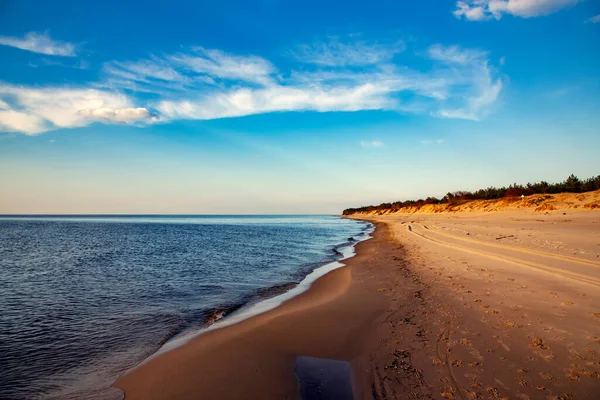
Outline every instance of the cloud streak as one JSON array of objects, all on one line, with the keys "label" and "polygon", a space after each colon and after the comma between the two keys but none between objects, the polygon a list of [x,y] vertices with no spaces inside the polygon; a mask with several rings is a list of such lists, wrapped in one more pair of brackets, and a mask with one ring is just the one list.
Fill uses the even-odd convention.
[{"label": "cloud streak", "polygon": [[71,43],[55,40],[54,40],[46,33],[29,32],[22,38],[6,36],[0,36],[0,45],[12,47],[31,52],[53,56],[60,56],[71,57],[76,56],[77,45]]},{"label": "cloud streak", "polygon": [[420,143],[424,145],[430,145],[435,144],[440,145],[445,143],[445,140],[443,139],[431,140],[432,139],[428,139],[424,140],[421,140]]},{"label": "cloud streak", "polygon": [[352,44],[331,41],[302,48],[301,55],[294,53],[293,57],[302,59],[290,68],[279,68],[269,60],[255,55],[239,55],[202,47],[195,47],[172,54],[155,55],[134,61],[110,61],[103,65],[104,80],[88,88],[51,87],[45,88],[21,87],[0,83],[0,99],[4,104],[0,118],[0,129],[35,134],[53,129],[85,126],[93,122],[129,124],[144,124],[181,119],[200,120],[240,117],[264,113],[313,111],[320,112],[352,112],[364,110],[379,110],[426,114],[440,118],[455,118],[478,120],[487,115],[502,90],[502,81],[494,67],[490,65],[489,54],[480,50],[435,44],[417,55],[416,65],[427,65],[419,70],[396,62],[394,56],[404,50],[404,44],[397,42],[389,44],[358,42]]},{"label": "cloud streak", "polygon": [[473,120],[478,120],[487,115],[490,106],[495,103],[502,89],[503,83],[500,78],[495,77],[495,71],[489,66],[488,53],[478,50],[464,50],[457,46],[446,47],[435,45],[429,49],[430,57],[443,63],[454,72],[453,80],[455,84],[453,97],[462,98],[462,106],[457,108],[447,107],[442,107],[437,111],[432,112],[433,116],[444,118],[453,118]]},{"label": "cloud streak", "polygon": [[123,94],[86,88],[70,88],[50,87],[41,89],[24,87],[0,83],[0,97],[2,104],[0,111],[0,129],[7,131],[15,131],[30,135],[35,135],[52,129],[80,127],[88,125],[95,121],[115,123],[154,122],[157,117],[146,109],[134,108],[131,100]]},{"label": "cloud streak", "polygon": [[397,54],[403,52],[406,48],[404,41],[398,41],[392,44],[370,43],[363,41],[348,44],[336,39],[328,42],[300,46],[291,54],[297,59],[302,62],[310,64],[314,64],[327,67],[336,67],[359,66],[370,65],[384,62],[388,62]]},{"label": "cloud streak", "polygon": [[[319,58],[303,70],[280,71],[267,61],[253,56],[248,58],[231,56],[219,52],[219,64],[231,66],[225,70],[215,71],[203,61],[198,64],[204,67],[186,71],[181,83],[197,82],[197,90],[186,90],[185,94],[163,99],[152,105],[167,119],[210,119],[235,117],[281,111],[315,111],[319,112],[338,111],[385,110],[408,112],[421,112],[429,110],[432,116],[447,118],[460,118],[476,120],[487,112],[486,108],[496,100],[502,88],[502,80],[497,77],[494,69],[489,67],[488,54],[480,50],[464,49],[457,46],[446,47],[438,44],[429,49],[427,58],[435,62],[434,68],[427,71],[420,71],[390,62],[377,62],[372,65],[361,65],[359,69],[347,67],[353,60],[356,49],[351,50],[345,58],[340,54],[326,62]],[[180,63],[171,65],[179,70],[190,65],[186,57],[178,56],[166,58]],[[377,47],[375,53],[382,54],[383,50]],[[357,48],[363,50],[364,44],[360,43]],[[302,61],[307,63],[314,58],[307,58]],[[324,48],[319,44],[310,48]],[[398,49],[394,48],[387,54],[392,54]],[[378,56],[371,60],[385,59]]]},{"label": "cloud streak", "polygon": [[594,23],[592,24],[599,23],[600,21],[600,14],[586,20],[585,22],[588,23]]},{"label": "cloud streak", "polygon": [[384,146],[384,143],[379,140],[366,141],[364,140],[360,142],[360,146],[363,148],[379,148]]},{"label": "cloud streak", "polygon": [[456,2],[456,7],[453,13],[456,17],[474,21],[480,21],[492,19],[500,20],[504,15],[510,15],[523,18],[528,18],[548,15],[567,7],[572,6],[583,0],[461,0]]}]

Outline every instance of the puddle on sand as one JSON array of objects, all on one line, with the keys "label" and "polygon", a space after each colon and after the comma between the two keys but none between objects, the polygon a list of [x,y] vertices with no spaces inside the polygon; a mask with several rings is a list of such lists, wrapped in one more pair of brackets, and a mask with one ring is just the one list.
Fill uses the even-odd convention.
[{"label": "puddle on sand", "polygon": [[333,399],[340,400],[353,399],[352,383],[351,378],[351,367],[349,362],[336,360],[299,356],[296,359],[295,374],[300,384],[300,396],[302,400],[318,400]]}]

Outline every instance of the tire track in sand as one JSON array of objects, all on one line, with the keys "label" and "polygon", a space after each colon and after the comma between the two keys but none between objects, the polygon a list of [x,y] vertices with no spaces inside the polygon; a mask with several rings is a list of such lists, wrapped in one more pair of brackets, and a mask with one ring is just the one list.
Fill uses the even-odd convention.
[{"label": "tire track in sand", "polygon": [[[505,255],[500,255],[479,249],[477,250],[462,246],[438,239],[434,239],[416,231],[411,225],[407,225],[409,232],[421,238],[435,243],[442,246],[484,256],[490,258],[515,264],[526,267],[543,271],[547,273],[590,284],[596,286],[600,286],[600,279],[591,276],[569,271],[559,268],[551,267],[547,265],[521,259]],[[535,255],[539,257],[545,257],[561,261],[573,262],[572,257],[564,256],[560,256],[548,253],[522,249],[523,248],[514,249],[507,246],[492,244],[494,248],[498,246],[506,251],[516,251]],[[598,267],[595,263],[587,262],[577,259],[577,263],[589,266]],[[466,239],[464,240],[479,245],[488,245],[474,240]],[[450,237],[454,235],[444,234]]]}]

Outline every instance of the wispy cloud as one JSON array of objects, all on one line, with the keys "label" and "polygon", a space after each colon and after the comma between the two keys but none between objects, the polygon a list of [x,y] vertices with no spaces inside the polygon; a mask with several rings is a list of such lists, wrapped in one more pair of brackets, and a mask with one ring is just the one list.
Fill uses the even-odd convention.
[{"label": "wispy cloud", "polygon": [[0,83],[0,97],[4,106],[0,110],[0,130],[14,131],[32,135],[59,128],[69,128],[85,126],[95,121],[115,123],[153,122],[158,117],[145,109],[133,108],[132,100],[123,94],[93,89],[49,87],[40,89],[36,88],[29,88]]},{"label": "wispy cloud", "polygon": [[[431,115],[447,118],[479,119],[487,105],[494,102],[502,86],[502,81],[494,76],[495,71],[488,66],[487,52],[436,45],[429,50],[429,56],[437,65],[429,71],[419,71],[389,62],[362,67],[358,70],[342,67],[322,66],[320,60],[309,70],[292,70],[287,73],[275,73],[276,69],[267,61],[255,63],[266,67],[259,69],[261,73],[238,73],[225,75],[222,71],[215,76],[203,70],[203,76],[214,80],[212,88],[203,87],[194,94],[193,90],[175,99],[169,98],[160,101],[153,106],[166,118],[208,119],[232,117],[279,111],[356,111],[360,110],[431,111]],[[234,58],[225,63],[232,66],[236,60],[246,65],[246,59]],[[235,81],[223,82],[224,75]],[[195,75],[188,75],[189,79],[196,79]],[[241,69],[232,67],[235,72]]]},{"label": "wispy cloud", "polygon": [[76,55],[77,46],[71,43],[55,40],[50,37],[48,33],[41,33],[31,32],[26,34],[23,38],[6,36],[0,36],[0,45],[8,46],[36,53],[55,56],[66,56],[71,57]]},{"label": "wispy cloud", "polygon": [[78,113],[87,119],[110,123],[120,123],[129,124],[141,121],[150,122],[157,121],[160,119],[158,115],[149,111],[148,109],[140,107],[136,108],[123,108],[115,109],[107,107],[101,108],[91,108],[79,110]]},{"label": "wispy cloud", "polygon": [[361,66],[385,62],[389,62],[395,55],[402,52],[407,48],[403,41],[398,41],[392,44],[372,43],[365,41],[345,43],[337,39],[333,39],[328,42],[324,42],[299,46],[292,54],[301,62],[323,66],[334,67]]},{"label": "wispy cloud", "polygon": [[588,23],[594,23],[592,24],[599,23],[600,21],[600,14],[586,20],[585,22]]},{"label": "wispy cloud", "polygon": [[445,63],[453,64],[466,65],[477,61],[486,58],[488,53],[477,49],[463,49],[458,46],[443,46],[439,44],[435,44],[428,49],[429,57],[433,60],[441,61]]},{"label": "wispy cloud", "polygon": [[122,62],[114,61],[106,63],[103,69],[111,83],[129,88],[140,88],[147,91],[156,91],[160,89],[175,90],[183,90],[204,85],[215,86],[224,86],[224,82],[238,81],[260,85],[272,83],[275,69],[268,61],[256,56],[236,56],[217,50],[209,50],[202,47],[194,47],[188,52],[162,56],[153,56],[144,60]]},{"label": "wispy cloud", "polygon": [[[431,58],[446,64],[453,72],[454,89],[453,97],[462,99],[461,107],[453,107],[449,104],[433,111],[432,115],[442,118],[453,118],[475,120],[479,120],[489,112],[489,107],[497,100],[503,85],[502,80],[496,76],[495,71],[489,65],[488,53],[478,50],[461,49],[457,46],[446,47],[435,45],[430,47],[429,54]],[[458,70],[456,66],[462,66]]]},{"label": "wispy cloud", "polygon": [[360,146],[363,148],[379,148],[384,146],[384,143],[379,140],[375,140],[367,141],[364,140],[360,142]]},{"label": "wispy cloud", "polygon": [[58,66],[66,68],[70,68],[74,69],[85,70],[89,68],[89,63],[85,60],[81,59],[74,62],[64,62],[56,59],[42,58],[38,61],[40,62],[35,62],[29,61],[28,64],[29,67],[36,68],[40,66]]},{"label": "wispy cloud", "polygon": [[428,139],[426,140],[421,140],[420,143],[424,145],[430,145],[435,144],[440,145],[446,142],[445,141],[444,139],[440,139],[434,140]]},{"label": "wispy cloud", "polygon": [[273,79],[272,75],[276,72],[275,68],[269,61],[257,56],[238,56],[214,49],[206,49],[202,47],[194,47],[191,53],[185,54],[176,54],[167,58],[172,63],[192,73],[206,77],[222,79],[230,81],[240,81],[250,83],[254,83],[262,85],[272,83]]},{"label": "wispy cloud", "polygon": [[[384,110],[426,114],[442,118],[459,118],[477,120],[486,115],[500,93],[502,82],[495,68],[491,67],[488,53],[477,49],[466,49],[455,46],[432,45],[424,55],[431,63],[422,63],[423,53],[417,53],[415,65],[433,65],[425,69],[417,69],[394,62],[393,54],[401,51],[397,42],[387,45],[359,42],[353,47],[348,42],[341,46],[328,42],[324,45],[312,45],[310,49],[327,48],[326,56],[307,58],[293,68],[280,69],[268,60],[254,55],[240,55],[198,47],[172,54],[155,55],[134,61],[113,61],[103,64],[104,81],[91,84],[93,88],[31,88],[0,84],[0,99],[10,106],[0,123],[1,129],[33,134],[52,129],[83,126],[94,121],[117,123],[164,122],[175,119],[193,119],[206,120],[285,111],[350,112],[364,110]],[[359,53],[372,54],[362,64],[357,66]]]},{"label": "wispy cloud", "polygon": [[453,13],[458,18],[463,18],[470,20],[479,21],[493,19],[499,20],[506,14],[524,18],[534,17],[548,15],[566,7],[574,5],[583,0],[461,0],[456,2],[456,8]]}]

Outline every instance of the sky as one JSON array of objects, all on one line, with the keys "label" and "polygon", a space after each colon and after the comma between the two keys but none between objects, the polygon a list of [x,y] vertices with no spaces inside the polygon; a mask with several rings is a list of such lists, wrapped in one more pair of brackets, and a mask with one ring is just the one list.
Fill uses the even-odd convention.
[{"label": "sky", "polygon": [[203,2],[151,1],[140,3],[107,0],[103,2],[0,0],[0,214],[297,213],[340,213],[344,208],[431,196],[442,197],[446,192],[537,181],[561,181],[572,173],[584,178],[600,174],[600,1],[590,0],[394,0],[333,2],[306,0],[298,2],[276,0]]}]

